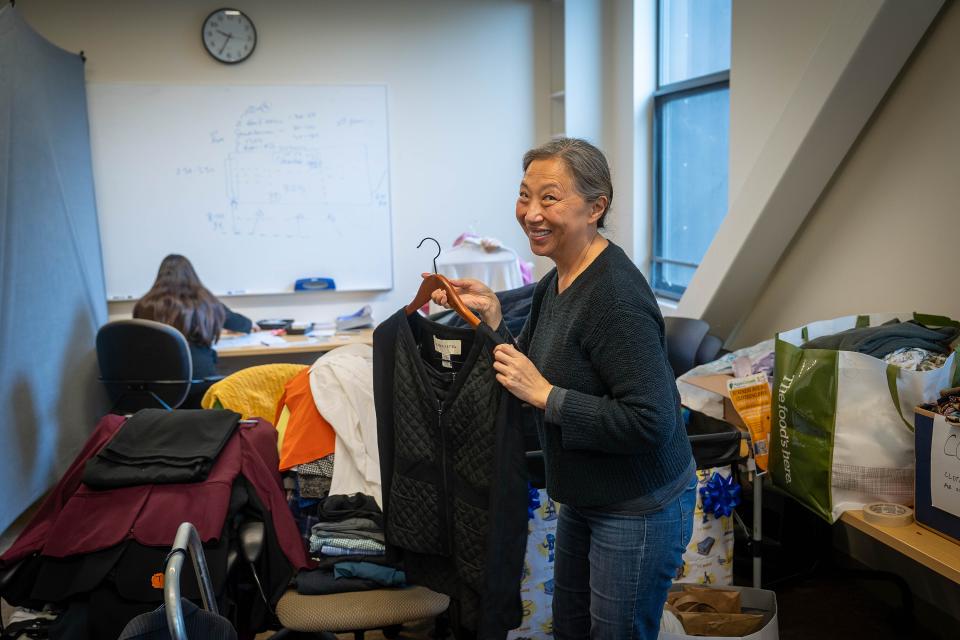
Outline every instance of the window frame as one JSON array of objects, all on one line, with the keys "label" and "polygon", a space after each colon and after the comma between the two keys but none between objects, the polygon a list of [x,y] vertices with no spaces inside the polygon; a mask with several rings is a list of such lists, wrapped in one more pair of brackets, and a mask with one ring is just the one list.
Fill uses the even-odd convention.
[{"label": "window frame", "polygon": [[663,174],[661,160],[663,154],[662,147],[663,143],[662,110],[665,103],[681,97],[704,94],[729,89],[730,70],[728,69],[660,86],[661,54],[661,12],[663,0],[656,2],[656,18],[655,59],[657,88],[653,95],[654,102],[652,122],[653,132],[653,148],[652,152],[653,170],[653,191],[652,242],[650,264],[650,286],[658,297],[674,301],[680,300],[686,288],[662,286],[665,284],[659,276],[659,265],[672,264],[697,269],[699,264],[672,259],[662,256],[663,245],[662,236],[664,210],[662,206]]}]

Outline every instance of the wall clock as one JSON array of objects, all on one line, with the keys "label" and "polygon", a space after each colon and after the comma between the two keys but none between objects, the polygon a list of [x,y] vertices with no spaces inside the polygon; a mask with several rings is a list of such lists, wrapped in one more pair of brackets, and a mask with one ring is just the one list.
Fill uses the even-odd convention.
[{"label": "wall clock", "polygon": [[257,41],[256,29],[248,16],[236,9],[223,8],[215,11],[208,15],[203,23],[202,32],[202,40],[205,48],[212,57],[220,62],[227,64],[235,64],[246,60],[254,51]]}]

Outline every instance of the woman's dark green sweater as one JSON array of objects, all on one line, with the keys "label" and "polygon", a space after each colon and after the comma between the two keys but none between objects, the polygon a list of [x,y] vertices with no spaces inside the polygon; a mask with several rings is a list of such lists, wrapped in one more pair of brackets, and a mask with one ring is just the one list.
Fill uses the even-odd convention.
[{"label": "woman's dark green sweater", "polygon": [[654,296],[643,275],[621,249],[612,243],[559,295],[555,268],[537,284],[530,315],[517,344],[553,386],[546,412],[538,412],[538,430],[544,452],[548,493],[557,501],[575,506],[594,507],[623,502],[648,495],[675,482],[690,468],[692,455],[680,411],[679,393],[666,354],[663,319]]}]

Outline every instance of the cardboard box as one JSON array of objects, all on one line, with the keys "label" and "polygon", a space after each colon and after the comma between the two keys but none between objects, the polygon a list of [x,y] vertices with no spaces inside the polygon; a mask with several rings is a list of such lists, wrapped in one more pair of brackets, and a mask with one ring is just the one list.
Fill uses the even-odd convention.
[{"label": "cardboard box", "polygon": [[[933,506],[931,491],[931,455],[945,455],[942,445],[935,452],[932,442],[933,430],[935,421],[945,422],[944,417],[916,406],[915,411],[915,445],[916,467],[914,516],[918,524],[960,544],[960,517]],[[960,460],[953,458],[949,459],[956,464],[956,468],[960,474]]]},{"label": "cardboard box", "polygon": [[732,404],[727,386],[727,382],[734,377],[728,374],[710,374],[712,375],[694,376],[687,377],[682,381],[697,387],[717,394],[723,396],[723,419],[732,424],[745,431],[746,426],[742,419]]},{"label": "cardboard box", "polygon": [[[722,587],[727,590],[732,589],[740,590],[740,602],[744,613],[760,613],[764,615],[764,626],[758,631],[745,636],[740,636],[741,640],[779,640],[778,619],[776,596],[773,591],[742,587]],[[686,640],[695,637],[684,634],[661,632],[658,640]],[[701,640],[730,640],[729,638],[723,639],[715,637],[697,636]],[[683,585],[675,585],[670,591],[683,590]]]}]

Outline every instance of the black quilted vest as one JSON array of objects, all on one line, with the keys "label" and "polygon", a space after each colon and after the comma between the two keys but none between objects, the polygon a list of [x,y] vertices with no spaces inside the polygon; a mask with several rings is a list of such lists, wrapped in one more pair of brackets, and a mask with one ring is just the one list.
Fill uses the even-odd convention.
[{"label": "black quilted vest", "polygon": [[[406,570],[408,581],[451,596],[451,620],[458,637],[497,638],[520,624],[522,615],[520,593],[527,528],[527,478],[521,428],[522,413],[519,401],[495,381],[492,348],[504,340],[484,324],[474,330],[436,324],[417,314],[407,317],[402,308],[374,331],[374,385],[388,554]],[[458,341],[463,353],[451,356],[451,368],[435,367],[438,372],[455,372],[453,383],[438,397],[426,358],[435,339]]]}]

